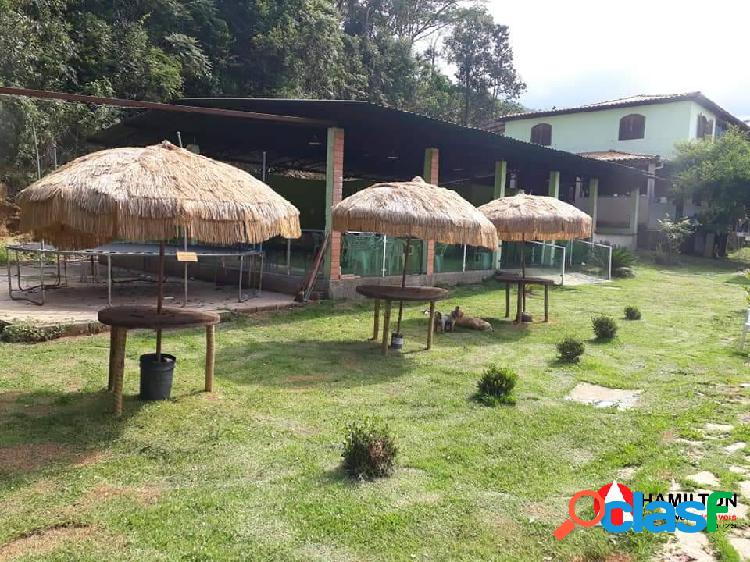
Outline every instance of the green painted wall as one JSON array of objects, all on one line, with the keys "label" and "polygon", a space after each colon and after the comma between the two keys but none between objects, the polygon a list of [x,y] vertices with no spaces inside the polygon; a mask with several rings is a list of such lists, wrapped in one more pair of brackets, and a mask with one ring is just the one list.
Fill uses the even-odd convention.
[{"label": "green painted wall", "polygon": [[[317,180],[303,179],[279,175],[269,175],[267,183],[278,193],[297,207],[300,212],[301,229],[324,229],[325,223],[324,207],[325,203],[325,180]],[[343,186],[343,198],[347,197],[356,191],[372,184],[372,181],[358,180],[346,180]]]},{"label": "green painted wall", "polygon": [[[693,101],[680,101],[672,103],[639,106],[510,121],[506,123],[506,136],[529,142],[532,127],[539,123],[549,123],[552,127],[552,147],[573,153],[613,149],[627,152],[659,155],[668,159],[675,155],[674,145],[678,142],[695,138],[697,127],[697,119],[700,112],[715,121],[715,115]],[[639,113],[646,117],[645,138],[622,141],[618,140],[620,118],[633,113]]]}]

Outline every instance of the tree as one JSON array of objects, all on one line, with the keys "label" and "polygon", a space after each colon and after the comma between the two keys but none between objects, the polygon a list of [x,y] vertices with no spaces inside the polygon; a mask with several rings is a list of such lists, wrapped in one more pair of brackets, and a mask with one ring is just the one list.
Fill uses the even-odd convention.
[{"label": "tree", "polygon": [[750,138],[747,133],[733,128],[716,139],[711,139],[682,143],[677,146],[678,153],[674,163],[674,178],[675,194],[680,202],[691,199],[701,204],[697,218],[703,229],[717,234],[718,255],[725,255],[727,234],[739,221],[747,219],[750,206]]},{"label": "tree", "polygon": [[[457,66],[456,77],[462,88],[463,106],[463,124],[479,123],[495,115],[495,105],[500,99],[511,100],[517,98],[525,86],[519,79],[513,66],[513,54],[509,42],[509,33],[507,27],[495,23],[490,13],[483,7],[473,7],[460,11],[456,16],[452,31],[445,41],[445,51],[449,61]],[[476,102],[478,111],[472,115],[472,102]],[[481,104],[490,99],[489,109]]]}]

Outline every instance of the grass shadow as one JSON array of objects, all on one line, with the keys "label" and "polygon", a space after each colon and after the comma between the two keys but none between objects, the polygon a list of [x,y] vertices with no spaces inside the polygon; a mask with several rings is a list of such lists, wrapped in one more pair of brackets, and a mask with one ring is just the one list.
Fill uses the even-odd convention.
[{"label": "grass shadow", "polygon": [[367,340],[344,339],[335,341],[312,339],[303,339],[256,343],[250,348],[243,345],[224,346],[217,357],[215,371],[217,378],[227,379],[239,385],[261,385],[292,388],[325,386],[350,387],[381,383],[399,377],[415,368],[411,355],[420,350],[412,350],[409,345],[404,352],[390,351],[386,357],[382,355],[379,341]]},{"label": "grass shadow", "polygon": [[137,414],[144,403],[132,396],[125,396],[122,416],[118,418],[113,417],[113,397],[106,389],[90,392],[55,392],[47,391],[25,392],[26,391],[0,393],[0,477],[10,478],[20,482],[34,480],[38,474],[60,471],[73,464],[85,464],[119,437],[127,425],[127,421]]}]

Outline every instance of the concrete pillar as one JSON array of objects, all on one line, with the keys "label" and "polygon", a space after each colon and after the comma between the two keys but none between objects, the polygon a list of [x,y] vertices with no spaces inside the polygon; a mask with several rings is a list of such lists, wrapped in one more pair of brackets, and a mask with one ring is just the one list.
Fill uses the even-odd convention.
[{"label": "concrete pillar", "polygon": [[593,177],[589,179],[588,185],[589,196],[591,201],[590,206],[590,215],[592,218],[592,234],[591,238],[593,242],[597,224],[598,204],[599,178]]},{"label": "concrete pillar", "polygon": [[497,161],[495,164],[494,189],[493,194],[493,199],[505,197],[505,190],[507,171],[507,161]]},{"label": "concrete pillar", "polygon": [[559,198],[560,180],[560,171],[550,171],[549,175],[548,186],[548,194],[550,197]]},{"label": "concrete pillar", "polygon": [[331,239],[326,254],[324,266],[324,273],[330,280],[341,279],[341,232],[332,232],[332,207],[342,200],[344,151],[344,130],[340,128],[330,127],[327,131],[326,187],[325,213],[325,233],[331,232]]},{"label": "concrete pillar", "polygon": [[[548,195],[557,199],[559,199],[560,180],[560,172],[555,170],[549,172],[548,189]],[[552,265],[553,257],[554,253],[552,248],[542,247],[542,263]],[[553,243],[556,241],[547,241]]]},{"label": "concrete pillar", "polygon": [[[495,166],[494,186],[493,195],[493,200],[498,198],[505,197],[505,191],[507,172],[507,161],[496,161]],[[502,241],[500,241],[498,249],[493,254],[493,262],[495,269],[500,269],[501,265]]]},{"label": "concrete pillar", "polygon": [[[434,185],[438,185],[439,179],[439,150],[436,148],[426,148],[423,169],[423,178],[426,182]],[[432,275],[434,271],[435,242],[433,240],[425,241],[425,250],[422,256],[422,270],[428,275]]]},{"label": "concrete pillar", "polygon": [[655,200],[656,169],[656,163],[652,162],[653,163],[649,163],[648,168],[647,191],[649,204]]},{"label": "concrete pillar", "polygon": [[630,222],[630,233],[636,235],[638,234],[639,211],[640,188],[636,188],[631,191],[630,196],[631,203]]}]

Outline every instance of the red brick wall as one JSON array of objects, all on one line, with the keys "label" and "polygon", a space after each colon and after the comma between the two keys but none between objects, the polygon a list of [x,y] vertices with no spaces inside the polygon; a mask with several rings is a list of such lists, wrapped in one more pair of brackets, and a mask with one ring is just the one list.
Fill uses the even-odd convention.
[{"label": "red brick wall", "polygon": [[[429,183],[436,185],[439,185],[439,153],[438,149],[431,149],[427,148],[425,152],[425,158],[429,160],[425,164],[425,170],[429,170],[429,177],[424,179]],[[434,271],[434,264],[435,242],[431,240],[427,241],[426,262],[426,274],[431,275]]]},{"label": "red brick wall", "polygon": [[[335,205],[342,200],[343,178],[344,152],[344,130],[336,128],[333,131],[333,191],[331,205]],[[340,264],[341,254],[341,232],[332,232],[330,251],[329,274],[330,279],[341,279],[341,268]]]}]

